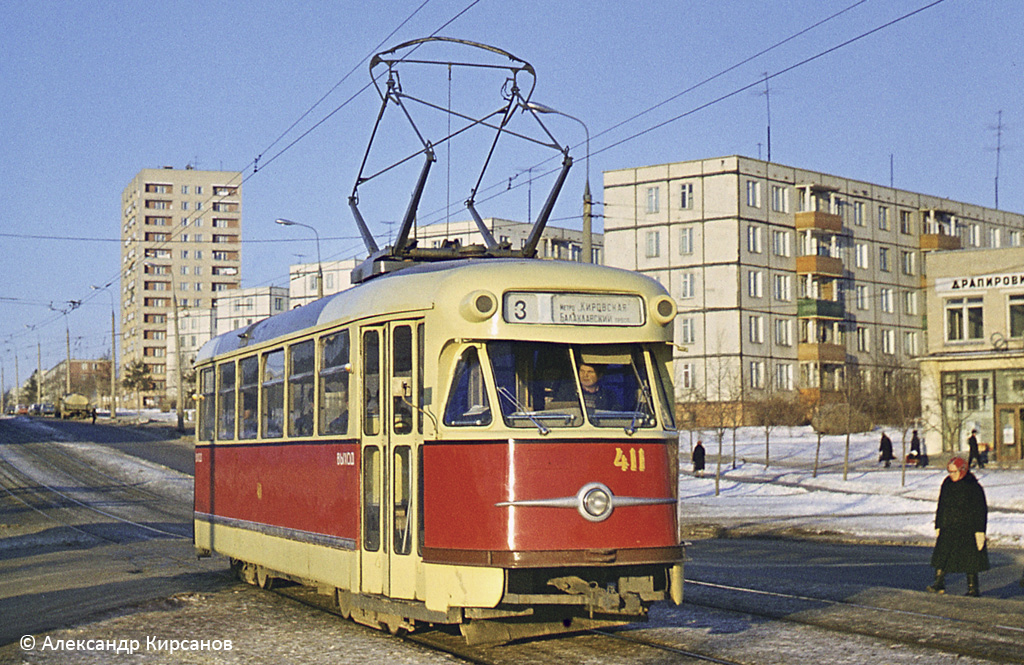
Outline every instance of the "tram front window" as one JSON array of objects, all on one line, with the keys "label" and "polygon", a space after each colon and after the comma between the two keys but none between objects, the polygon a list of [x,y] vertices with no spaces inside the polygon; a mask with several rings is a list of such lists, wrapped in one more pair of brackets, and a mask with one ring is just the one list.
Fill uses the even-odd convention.
[{"label": "tram front window", "polygon": [[491,342],[488,347],[503,417],[509,427],[538,429],[542,434],[549,429],[581,426],[586,421],[597,427],[622,427],[629,433],[641,427],[654,427],[655,421],[651,387],[642,348],[617,345],[569,345],[527,342]]}]

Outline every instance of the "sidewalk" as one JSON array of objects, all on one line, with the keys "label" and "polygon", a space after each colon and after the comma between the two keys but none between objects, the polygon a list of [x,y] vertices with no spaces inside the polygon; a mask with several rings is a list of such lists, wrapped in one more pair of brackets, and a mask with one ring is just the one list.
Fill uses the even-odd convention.
[{"label": "sidewalk", "polygon": [[[812,477],[817,437],[809,427],[780,428],[772,432],[770,443],[770,465],[766,470],[764,432],[759,427],[737,429],[736,460],[734,469],[732,433],[728,430],[723,441],[719,495],[715,496],[715,476],[719,448],[713,432],[699,432],[707,452],[707,465],[703,478],[692,477],[690,432],[680,432],[680,518],[683,535],[693,537],[723,531],[739,535],[827,535],[834,538],[892,543],[934,544],[934,514],[940,486],[947,473],[941,461],[923,469],[907,467],[904,485],[899,464],[887,469],[877,462],[880,431],[851,436],[848,478],[843,481],[844,436],[823,437],[817,477]],[[989,509],[987,533],[992,547],[1024,548],[1024,470],[1006,470],[990,467],[973,471],[986,493]],[[889,431],[898,458],[901,450],[900,433]],[[693,432],[694,444],[699,433]]]}]

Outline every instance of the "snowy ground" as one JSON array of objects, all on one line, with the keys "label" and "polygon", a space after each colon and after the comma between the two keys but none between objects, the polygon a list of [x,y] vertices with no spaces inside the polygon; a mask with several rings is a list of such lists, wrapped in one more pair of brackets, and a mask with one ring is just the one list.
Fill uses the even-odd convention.
[{"label": "snowy ground", "polygon": [[[925,469],[908,467],[904,474],[896,461],[888,470],[877,462],[880,431],[851,436],[848,476],[843,480],[843,466],[846,441],[844,436],[826,436],[822,441],[817,478],[813,473],[817,437],[810,428],[780,428],[772,432],[770,443],[770,465],[766,469],[764,433],[761,428],[739,428],[736,436],[734,469],[732,432],[726,432],[722,448],[722,467],[716,496],[717,440],[712,432],[680,433],[680,513],[682,525],[720,525],[739,533],[820,533],[890,542],[934,543],[934,513],[940,485],[946,474],[943,461],[934,461]],[[984,470],[973,470],[986,493],[989,507],[988,536],[993,546],[1024,548],[1024,469],[1007,470],[988,465]],[[703,440],[709,458],[703,479],[691,475],[690,452],[699,435]],[[889,431],[898,458],[901,451],[900,433]]]}]

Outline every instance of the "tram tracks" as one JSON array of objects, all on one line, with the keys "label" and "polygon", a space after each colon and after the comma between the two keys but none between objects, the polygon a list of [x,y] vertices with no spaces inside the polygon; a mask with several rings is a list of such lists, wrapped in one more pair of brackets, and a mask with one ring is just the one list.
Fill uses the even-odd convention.
[{"label": "tram tracks", "polygon": [[[57,443],[0,444],[0,485],[8,501],[76,534],[114,544],[150,538],[190,539],[189,514],[166,497],[115,477],[96,468],[88,462],[60,450]],[[181,523],[181,528],[174,531],[172,525]],[[134,533],[118,531],[129,527]]]}]

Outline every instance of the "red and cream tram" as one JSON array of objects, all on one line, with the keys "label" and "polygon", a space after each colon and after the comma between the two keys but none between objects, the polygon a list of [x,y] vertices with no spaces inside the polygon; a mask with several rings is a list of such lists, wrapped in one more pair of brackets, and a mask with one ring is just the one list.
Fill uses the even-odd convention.
[{"label": "red and cream tram", "polygon": [[[469,641],[481,644],[641,619],[653,601],[682,599],[682,551],[677,533],[678,464],[670,365],[674,303],[659,283],[636,273],[581,263],[532,259],[572,160],[542,123],[523,78],[533,76],[533,67],[499,48],[444,38],[413,41],[373,57],[370,69],[386,66],[379,124],[387,107],[401,104],[406,120],[416,100],[398,84],[397,66],[439,65],[444,70],[464,63],[401,56],[421,47],[466,47],[493,60],[483,71],[501,71],[501,108],[415,151],[425,160],[394,244],[380,251],[360,213],[356,189],[348,200],[370,256],[353,274],[356,287],[210,340],[197,357],[199,412],[195,464],[195,543],[199,552],[225,554],[243,579],[264,586],[282,578],[313,586],[334,597],[343,616],[395,631],[414,629],[418,623],[458,624]],[[563,153],[562,168],[523,248],[496,241],[474,208],[474,196],[500,136],[527,137],[507,125],[523,115],[544,129],[536,143]],[[471,128],[496,132],[467,205],[485,245],[419,248],[410,234],[434,154],[434,147]],[[371,179],[361,168],[356,187]]]},{"label": "red and cream tram", "polygon": [[229,556],[244,579],[264,585],[275,578],[295,580],[335,595],[344,615],[372,625],[411,630],[418,622],[459,623],[472,641],[496,641],[641,617],[652,601],[681,598],[682,560],[676,517],[677,459],[669,365],[674,304],[657,282],[628,271],[556,261],[494,259],[430,264],[388,275],[210,341],[197,361],[200,404],[195,469],[195,547]]}]

